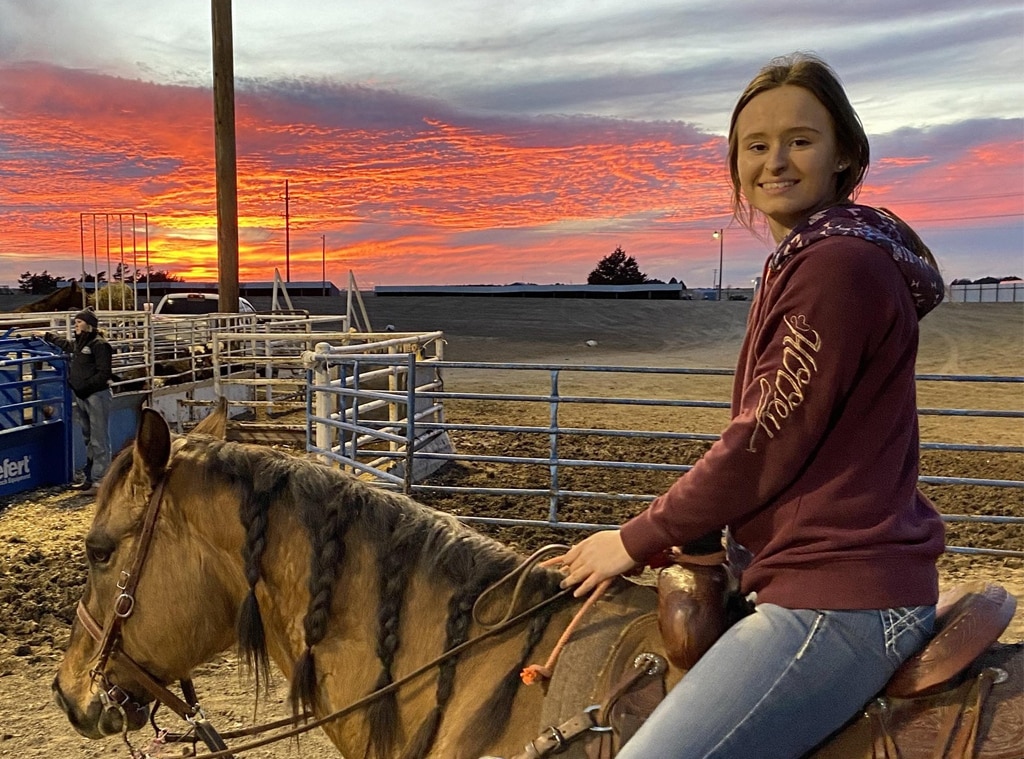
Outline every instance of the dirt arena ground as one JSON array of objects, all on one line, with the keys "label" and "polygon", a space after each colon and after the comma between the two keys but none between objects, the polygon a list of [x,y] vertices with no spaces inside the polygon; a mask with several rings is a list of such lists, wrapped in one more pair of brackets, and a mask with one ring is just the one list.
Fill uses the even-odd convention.
[{"label": "dirt arena ground", "polygon": [[[604,301],[417,297],[369,298],[366,305],[374,328],[392,324],[397,331],[445,331],[445,358],[456,360],[708,368],[730,367],[738,350],[748,303]],[[77,736],[50,698],[50,682],[64,646],[85,573],[81,542],[92,518],[92,500],[57,489],[43,489],[0,500],[0,757],[100,757],[124,755],[125,746],[117,737],[96,743]],[[924,321],[918,370],[922,373],[1024,376],[1024,304],[947,304]],[[253,689],[228,653],[196,673],[196,683],[212,722],[223,731],[253,722]],[[1023,601],[1003,641],[1024,641],[1024,560],[947,554],[940,563],[944,588],[969,578],[1003,583]],[[681,394],[678,379],[661,374],[633,380],[629,393],[621,392],[609,375],[585,375],[563,392],[661,397],[726,398],[728,378],[691,378]],[[1023,386],[926,382],[918,388],[922,408],[978,408],[1024,410]],[[1024,444],[1023,420],[923,416],[922,441]],[[922,456],[923,474],[1024,480],[1024,455],[929,451]],[[636,409],[586,406],[562,423],[625,429],[637,424],[672,424],[671,429],[718,432],[725,420],[719,410],[674,412],[672,419],[638,418]],[[931,485],[926,490],[944,513],[1024,515],[1022,490]],[[1024,531],[1020,526],[950,525],[948,543],[1024,550]],[[470,371],[445,380],[448,389],[535,392],[543,379]],[[261,759],[338,757],[331,746],[317,734],[244,755]],[[445,480],[492,485],[516,475],[496,467],[463,465],[444,474]],[[493,535],[527,550],[547,542],[566,542],[565,533],[491,528]],[[578,448],[562,455],[609,459],[637,456],[608,438],[590,438]],[[454,402],[446,406],[448,421],[498,421],[502,412],[477,402]],[[627,490],[608,475],[590,473],[578,482],[563,481],[565,487],[614,492],[638,492],[635,482]],[[284,683],[280,678],[255,717],[260,722],[284,714]],[[613,523],[630,514],[613,508],[574,512],[571,504],[566,518]],[[686,464],[702,454],[702,445],[689,443],[659,453],[667,461]],[[430,505],[466,514],[495,505],[433,498]],[[297,299],[296,306],[324,313],[344,308],[344,300]],[[669,480],[652,476],[643,491],[657,494]],[[528,455],[535,443],[525,439],[513,443],[517,454]],[[480,440],[454,436],[457,449],[481,445]],[[506,501],[501,505],[504,515],[518,507]],[[655,460],[651,451],[630,460]]]}]

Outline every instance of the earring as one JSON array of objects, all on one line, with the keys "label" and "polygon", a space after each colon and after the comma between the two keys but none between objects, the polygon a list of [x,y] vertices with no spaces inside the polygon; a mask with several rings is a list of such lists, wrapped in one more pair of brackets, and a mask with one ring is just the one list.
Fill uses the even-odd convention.
[{"label": "earring", "polygon": [[837,171],[841,172],[845,171],[848,166],[848,162],[841,162],[837,164]]}]

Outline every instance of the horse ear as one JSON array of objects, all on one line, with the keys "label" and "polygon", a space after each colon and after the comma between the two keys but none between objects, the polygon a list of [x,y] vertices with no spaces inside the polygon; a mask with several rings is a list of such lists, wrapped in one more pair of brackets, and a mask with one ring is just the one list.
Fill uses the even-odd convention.
[{"label": "horse ear", "polygon": [[133,478],[143,481],[151,487],[162,477],[170,457],[170,431],[164,418],[156,411],[150,408],[143,408],[141,414],[134,445],[133,469],[132,474]]},{"label": "horse ear", "polygon": [[220,440],[225,440],[227,435],[228,407],[228,403],[226,397],[220,396],[217,407],[193,428],[192,433],[198,433],[207,434]]}]

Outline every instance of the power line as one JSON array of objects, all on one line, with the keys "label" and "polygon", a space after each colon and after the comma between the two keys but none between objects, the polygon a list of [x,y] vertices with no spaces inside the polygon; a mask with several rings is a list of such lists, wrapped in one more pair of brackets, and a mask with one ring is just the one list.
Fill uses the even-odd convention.
[{"label": "power line", "polygon": [[910,204],[918,204],[967,201],[979,200],[1016,198],[1024,200],[1024,196],[1020,193],[1013,193],[1011,194],[998,194],[976,195],[940,198],[918,199],[908,199],[901,201]]},{"label": "power line", "polygon": [[918,218],[907,216],[916,223],[930,222],[951,221],[980,220],[1002,218],[1024,218],[1024,213],[1012,213],[1010,214],[982,215],[980,216],[954,217],[930,218]]}]

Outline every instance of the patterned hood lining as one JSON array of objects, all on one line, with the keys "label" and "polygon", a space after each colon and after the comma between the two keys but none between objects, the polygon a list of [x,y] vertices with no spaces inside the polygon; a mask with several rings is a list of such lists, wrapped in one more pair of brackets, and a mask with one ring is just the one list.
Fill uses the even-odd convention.
[{"label": "patterned hood lining", "polygon": [[868,241],[887,251],[896,263],[912,296],[919,319],[936,307],[944,297],[945,287],[939,272],[914,251],[914,243],[903,222],[882,210],[858,204],[844,204],[830,207],[812,215],[801,225],[795,228],[779,245],[767,264],[772,275],[781,270],[793,255],[817,241],[833,235],[854,236]]}]

